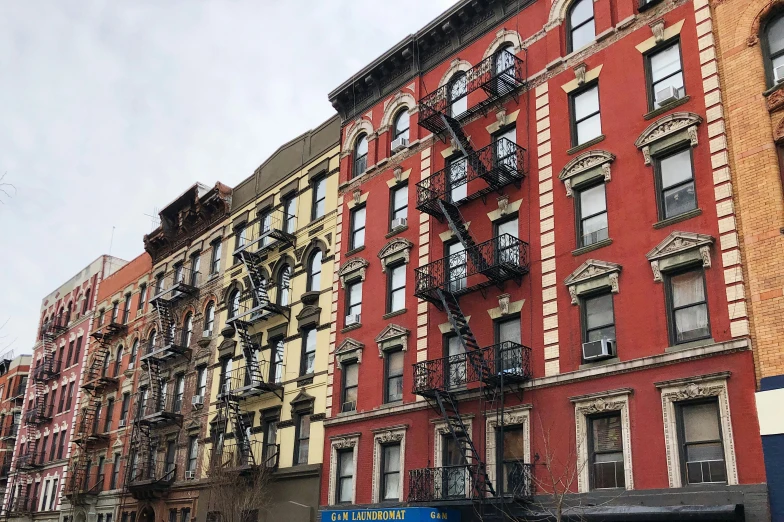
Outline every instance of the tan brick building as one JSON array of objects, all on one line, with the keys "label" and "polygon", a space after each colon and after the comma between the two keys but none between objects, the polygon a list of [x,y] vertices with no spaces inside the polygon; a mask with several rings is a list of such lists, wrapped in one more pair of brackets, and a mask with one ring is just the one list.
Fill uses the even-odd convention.
[{"label": "tan brick building", "polygon": [[725,96],[727,131],[730,141],[730,160],[738,221],[739,240],[743,250],[746,299],[754,348],[758,383],[757,404],[767,469],[772,520],[784,520],[784,472],[780,464],[784,458],[784,372],[784,197],[782,188],[784,149],[784,23],[784,0],[715,0],[710,3],[713,14],[713,35],[705,34],[704,39],[715,38]]}]

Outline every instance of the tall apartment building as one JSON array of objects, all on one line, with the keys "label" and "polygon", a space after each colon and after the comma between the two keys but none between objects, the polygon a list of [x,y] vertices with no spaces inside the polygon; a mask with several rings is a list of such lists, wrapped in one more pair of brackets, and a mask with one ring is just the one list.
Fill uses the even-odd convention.
[{"label": "tall apartment building", "polygon": [[63,500],[60,511],[62,522],[77,521],[110,522],[119,518],[119,508],[127,498],[125,488],[125,475],[130,445],[130,410],[139,375],[139,360],[142,348],[148,337],[150,310],[151,258],[145,252],[102,281],[97,294],[97,319],[93,325],[84,373],[80,381],[80,395],[72,438],[73,442]]},{"label": "tall apartment building", "polygon": [[126,431],[130,430],[125,477],[125,495],[121,502],[119,516],[123,522],[153,522],[163,520],[174,522],[189,522],[201,505],[204,471],[199,465],[201,446],[208,434],[208,371],[217,348],[217,336],[213,326],[223,283],[222,272],[225,263],[224,240],[228,233],[226,226],[232,199],[232,189],[218,182],[212,187],[196,183],[160,211],[160,226],[144,237],[144,246],[152,261],[151,281],[148,290],[150,306],[133,371],[138,373]]},{"label": "tall apartment building", "polygon": [[96,300],[102,280],[121,268],[126,262],[117,258],[105,255],[98,258],[42,300],[39,329],[33,349],[29,379],[23,400],[22,417],[4,503],[4,516],[13,519],[29,519],[52,522],[59,520],[61,493],[67,476],[73,424],[79,399],[79,387],[89,345]]},{"label": "tall apartment building", "polygon": [[31,361],[31,355],[14,355],[13,350],[0,355],[0,498],[4,498],[10,474],[18,431],[21,425],[22,411]]},{"label": "tall apartment building", "polygon": [[342,118],[340,176],[325,434],[322,520],[431,519],[500,520],[512,517],[605,520],[768,520],[766,479],[755,402],[754,356],[750,339],[733,194],[726,157],[725,108],[707,1],[559,0],[463,0],[373,61],[329,95]]},{"label": "tall apartment building", "polygon": [[248,178],[234,189],[231,217],[231,235],[222,292],[218,303],[222,340],[218,347],[211,394],[209,454],[207,465],[211,475],[232,476],[250,473],[253,478],[231,496],[222,496],[206,502],[208,511],[243,510],[226,519],[313,522],[318,510],[327,386],[327,351],[331,316],[333,263],[335,252],[336,203],[338,187],[340,121],[335,117],[283,145]]},{"label": "tall apartment building", "polygon": [[[784,166],[782,162],[784,147],[784,42],[784,10],[781,2],[765,0],[728,0],[721,2],[711,2],[711,15],[700,23],[707,29],[712,21],[722,83],[725,87],[723,95],[730,154],[721,155],[718,160],[731,166],[735,209],[739,217],[737,225],[743,257],[747,304],[757,372],[757,404],[768,482],[772,520],[784,520],[784,420],[784,297],[784,189]],[[707,50],[713,49],[707,32],[700,42]],[[721,128],[719,119],[711,127]]]}]

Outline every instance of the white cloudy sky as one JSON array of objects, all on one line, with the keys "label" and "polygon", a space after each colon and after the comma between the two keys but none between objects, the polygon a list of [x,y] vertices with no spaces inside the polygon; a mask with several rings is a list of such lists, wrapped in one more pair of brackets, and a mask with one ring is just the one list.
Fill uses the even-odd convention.
[{"label": "white cloudy sky", "polygon": [[0,174],[17,189],[13,198],[0,197],[0,326],[0,352],[10,345],[19,353],[31,350],[41,299],[102,253],[108,253],[114,228],[112,254],[129,260],[142,251],[142,235],[151,229],[149,215],[197,180],[210,184],[218,180],[232,186],[244,179],[281,144],[334,114],[326,94],[378,55],[431,20],[456,0],[213,0],[0,0]]}]

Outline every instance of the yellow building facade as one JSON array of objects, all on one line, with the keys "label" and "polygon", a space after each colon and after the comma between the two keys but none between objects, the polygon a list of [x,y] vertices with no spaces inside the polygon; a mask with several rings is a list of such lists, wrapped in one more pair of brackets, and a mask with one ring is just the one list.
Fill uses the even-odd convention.
[{"label": "yellow building facade", "polygon": [[216,313],[222,339],[212,368],[210,411],[210,436],[204,453],[208,470],[262,470],[267,496],[258,514],[259,520],[311,521],[317,518],[324,440],[322,423],[326,409],[328,353],[333,292],[333,267],[339,166],[339,119],[335,118],[285,144],[234,190],[223,288]]}]

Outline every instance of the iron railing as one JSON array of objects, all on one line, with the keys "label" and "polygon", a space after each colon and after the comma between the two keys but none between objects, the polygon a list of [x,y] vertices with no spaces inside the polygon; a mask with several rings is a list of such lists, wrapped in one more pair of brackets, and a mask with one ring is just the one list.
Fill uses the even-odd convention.
[{"label": "iron railing", "polygon": [[[25,422],[29,425],[37,425],[51,420],[53,415],[53,404],[35,404],[32,409],[28,410],[25,414]],[[43,398],[37,400],[42,402]]]},{"label": "iron railing", "polygon": [[12,395],[8,398],[13,399],[25,396],[26,391],[27,381],[25,378],[24,382],[20,382],[13,390]]},{"label": "iron railing", "polygon": [[435,391],[451,391],[465,387],[468,383],[497,381],[503,378],[507,383],[521,382],[531,378],[531,349],[516,342],[506,341],[482,349],[420,362],[413,365],[414,377],[413,394],[428,395]]},{"label": "iron railing", "polygon": [[108,440],[108,431],[112,429],[106,430],[106,413],[102,411],[102,415],[96,415],[95,405],[89,407],[80,411],[77,420],[74,438],[74,442]]},{"label": "iron railing", "polygon": [[65,490],[67,495],[97,495],[104,489],[105,473],[99,473],[97,470],[88,474],[80,473],[72,474],[66,485]]},{"label": "iron railing", "polygon": [[506,496],[511,496],[517,498],[529,498],[533,497],[535,488],[533,477],[533,465],[515,460],[503,461],[499,479],[500,485],[499,494]]},{"label": "iron railing", "polygon": [[[442,213],[437,203],[439,199],[457,204],[479,197],[492,190],[497,190],[512,183],[518,183],[525,177],[525,149],[508,139],[502,138],[491,144],[470,154],[467,158],[456,162],[417,183],[417,209],[440,218]],[[456,190],[465,185],[469,186],[464,190]]]},{"label": "iron railing", "polygon": [[47,338],[51,339],[57,336],[67,330],[67,315],[63,313],[54,316],[42,325],[39,337],[40,339]]},{"label": "iron railing", "polygon": [[156,278],[154,291],[153,300],[161,299],[174,300],[196,292],[201,284],[201,273],[184,266],[180,265],[162,275],[160,278]]},{"label": "iron railing", "polygon": [[211,464],[214,469],[233,470],[231,469],[244,468],[261,464],[263,448],[263,444],[259,441],[252,440],[248,441],[235,441],[226,441],[221,445],[214,445],[211,457]]},{"label": "iron railing", "polygon": [[147,344],[146,352],[141,359],[150,358],[164,360],[186,353],[190,348],[191,343],[199,337],[192,328],[190,332],[183,328],[179,327],[175,327],[165,331],[159,332],[155,337],[155,342],[151,345]]},{"label": "iron railing", "polygon": [[295,215],[286,213],[282,207],[278,207],[266,213],[261,213],[258,219],[248,224],[243,231],[240,243],[235,245],[234,255],[238,255],[242,252],[249,252],[253,253],[262,252],[280,245],[286,245],[295,243],[295,235],[297,228],[297,220]]},{"label": "iron railing", "polygon": [[270,365],[269,361],[265,359],[260,359],[256,363],[235,368],[222,377],[220,394],[241,398],[251,397],[278,388],[282,387],[283,373],[283,363]]},{"label": "iron railing", "polygon": [[486,286],[477,276],[484,276],[492,285],[511,279],[519,279],[529,271],[528,243],[508,234],[502,234],[487,241],[415,269],[415,297],[436,303],[440,302],[437,293],[439,289],[458,295],[465,294]]},{"label": "iron railing", "polygon": [[43,467],[45,459],[43,451],[32,450],[28,449],[25,453],[19,455],[17,459],[16,468],[20,470],[28,470]]},{"label": "iron railing", "polygon": [[166,393],[150,393],[146,399],[140,397],[136,410],[140,421],[149,424],[165,424],[169,422],[176,422],[182,418],[182,413],[185,402],[185,394],[179,395],[175,393],[168,392]]},{"label": "iron railing", "polygon": [[15,438],[17,435],[19,427],[19,423],[14,421],[13,416],[8,416],[3,422],[2,426],[0,429],[0,438]]},{"label": "iron railing", "polygon": [[176,478],[176,472],[177,468],[176,463],[162,459],[141,458],[135,468],[130,471],[129,478],[129,485],[138,487],[145,484],[171,484]]},{"label": "iron railing", "polygon": [[28,485],[25,484],[19,493],[13,491],[10,493],[11,497],[9,500],[6,514],[10,516],[18,514],[21,515],[31,512],[32,510],[33,499],[28,496]]},{"label": "iron railing", "polygon": [[[446,114],[459,120],[483,110],[496,99],[512,93],[524,84],[526,76],[524,62],[505,49],[498,53],[483,60],[466,72],[465,88],[457,90],[453,88],[453,82],[445,84],[420,100],[419,105],[419,124],[437,135],[445,129],[440,114]],[[458,113],[453,109],[453,105],[467,97],[464,110]],[[485,96],[471,95],[479,90],[484,91]],[[472,98],[476,98],[476,103],[471,104]]]},{"label": "iron railing", "polygon": [[[281,305],[277,303],[280,291],[279,286],[266,280],[264,290],[250,290],[240,293],[238,302],[235,310],[231,308],[235,304],[230,304],[228,321],[230,322],[239,320],[247,323],[252,324],[258,321],[267,319],[271,316],[277,314],[287,314],[289,309],[289,304]],[[288,292],[289,296],[288,300],[291,301],[291,290],[289,287]]]},{"label": "iron railing", "polygon": [[478,465],[458,465],[441,467],[414,469],[409,471],[409,485],[407,501],[412,502],[426,502],[474,498],[474,482],[478,469]]},{"label": "iron railing", "polygon": [[61,362],[53,352],[45,355],[42,359],[38,361],[32,372],[33,380],[40,381],[44,381],[56,378],[60,374]]},{"label": "iron railing", "polygon": [[9,475],[11,467],[13,455],[11,451],[6,451],[0,459],[0,478],[5,478]]}]

